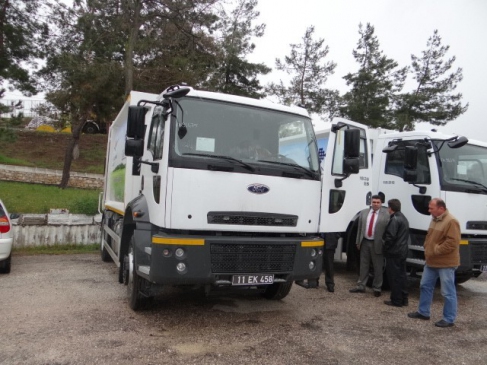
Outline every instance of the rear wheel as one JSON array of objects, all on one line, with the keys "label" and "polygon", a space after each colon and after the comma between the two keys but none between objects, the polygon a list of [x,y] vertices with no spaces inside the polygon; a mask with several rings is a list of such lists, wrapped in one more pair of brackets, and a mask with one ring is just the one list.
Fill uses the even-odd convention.
[{"label": "rear wheel", "polygon": [[285,298],[289,293],[291,289],[293,282],[291,281],[292,282],[279,283],[275,283],[271,285],[268,286],[263,294],[264,297],[271,300],[279,300]]},{"label": "rear wheel", "polygon": [[0,272],[6,273],[6,274],[10,273],[11,269],[11,253],[8,258],[2,261],[0,261]]},{"label": "rear wheel", "polygon": [[141,278],[136,271],[136,264],[134,252],[135,252],[135,245],[134,238],[132,235],[128,252],[124,258],[124,282],[127,286],[127,291],[129,298],[129,304],[130,308],[136,311],[140,309],[145,305],[147,301],[147,297],[142,293],[144,287],[144,283],[145,279]]}]

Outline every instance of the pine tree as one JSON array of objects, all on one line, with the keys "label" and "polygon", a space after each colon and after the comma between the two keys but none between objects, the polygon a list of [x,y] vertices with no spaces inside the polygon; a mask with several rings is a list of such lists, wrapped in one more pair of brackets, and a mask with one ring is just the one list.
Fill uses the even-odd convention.
[{"label": "pine tree", "polygon": [[257,0],[239,0],[229,14],[224,8],[220,13],[220,19],[218,23],[217,28],[221,29],[221,37],[217,42],[220,49],[216,56],[212,74],[207,81],[202,85],[212,91],[214,91],[257,98],[263,97],[262,87],[257,77],[268,73],[272,70],[264,64],[248,62],[245,58],[254,51],[255,45],[251,40],[252,37],[262,37],[265,30],[265,24],[253,25],[252,23],[258,18],[259,14],[255,9],[257,5]]},{"label": "pine tree", "polygon": [[428,40],[426,50],[422,52],[422,58],[411,55],[412,62],[411,70],[418,85],[413,92],[401,95],[400,104],[396,113],[396,127],[400,130],[413,130],[415,122],[428,122],[434,125],[444,125],[448,122],[455,119],[468,110],[468,104],[462,105],[461,101],[462,97],[461,93],[454,94],[453,92],[463,77],[461,68],[449,73],[456,59],[455,57],[444,60],[450,46],[443,46],[437,29]]},{"label": "pine tree", "polygon": [[[40,15],[45,4],[45,0],[18,0],[14,1],[0,0],[0,87],[4,81],[9,81],[14,87],[28,95],[36,92],[36,85],[29,72],[35,65],[36,58],[41,57],[42,53],[41,46],[47,35],[47,26]],[[3,88],[0,93],[1,98],[5,90]]]},{"label": "pine tree", "polygon": [[386,57],[380,49],[379,41],[374,34],[375,28],[368,23],[365,28],[360,23],[359,28],[360,38],[356,47],[353,51],[353,55],[359,65],[359,70],[355,73],[350,73],[343,77],[352,89],[343,96],[340,109],[341,115],[352,120],[374,127],[391,128],[394,110],[397,99],[396,95],[402,90],[407,73],[407,67],[397,69],[398,63],[391,59]]},{"label": "pine tree", "polygon": [[284,61],[276,58],[276,68],[287,73],[291,78],[290,85],[286,87],[281,79],[279,84],[271,83],[268,87],[269,94],[277,96],[281,103],[288,104],[299,104],[304,106],[310,112],[319,114],[325,118],[333,116],[336,110],[336,99],[339,92],[324,88],[327,78],[334,73],[336,63],[332,61],[325,61],[329,51],[329,47],[324,45],[324,39],[313,40],[315,27],[311,26],[306,29],[306,31],[301,44],[291,44],[291,52],[289,56],[285,56]]}]

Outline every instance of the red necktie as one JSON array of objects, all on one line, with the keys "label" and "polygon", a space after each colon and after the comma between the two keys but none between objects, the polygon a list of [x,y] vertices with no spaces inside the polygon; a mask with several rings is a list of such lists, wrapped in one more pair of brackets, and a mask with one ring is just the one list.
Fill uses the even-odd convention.
[{"label": "red necktie", "polygon": [[374,211],[373,210],[370,220],[367,235],[369,236],[367,237],[372,237],[373,233],[373,230],[374,220],[376,212]]}]

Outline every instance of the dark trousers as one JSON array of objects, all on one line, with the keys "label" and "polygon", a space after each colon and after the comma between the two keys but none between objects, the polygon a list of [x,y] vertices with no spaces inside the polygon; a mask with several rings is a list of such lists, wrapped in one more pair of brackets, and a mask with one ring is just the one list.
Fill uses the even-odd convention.
[{"label": "dark trousers", "polygon": [[327,287],[330,285],[334,288],[334,261],[335,249],[331,250],[332,249],[325,249],[324,252],[323,261],[323,265],[325,276],[325,283]]},{"label": "dark trousers", "polygon": [[392,303],[396,305],[402,305],[408,303],[407,275],[406,270],[406,259],[391,257],[386,257],[386,268],[387,276],[391,291],[391,295],[390,298]]}]

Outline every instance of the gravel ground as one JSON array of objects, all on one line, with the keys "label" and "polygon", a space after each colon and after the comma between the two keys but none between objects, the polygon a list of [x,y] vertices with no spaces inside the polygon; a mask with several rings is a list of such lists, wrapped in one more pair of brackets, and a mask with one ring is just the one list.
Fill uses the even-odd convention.
[{"label": "gravel ground", "polygon": [[125,287],[117,282],[117,269],[113,263],[103,263],[97,254],[53,256],[14,256],[10,275],[0,275],[0,364],[226,364],[460,364],[484,364],[487,358],[487,273],[458,287],[459,314],[455,328],[442,329],[434,327],[434,322],[441,319],[442,299],[438,289],[435,294],[431,321],[408,319],[407,313],[416,309],[419,293],[418,287],[411,288],[409,308],[392,308],[383,304],[389,293],[375,299],[370,290],[365,294],[350,294],[347,290],[355,285],[356,274],[346,272],[342,265],[337,264],[336,293],[329,293],[322,289],[307,290],[294,286],[289,296],[281,301],[269,301],[254,295],[239,296],[216,294],[206,297],[200,292],[169,291],[143,312],[134,312],[128,307]]}]

